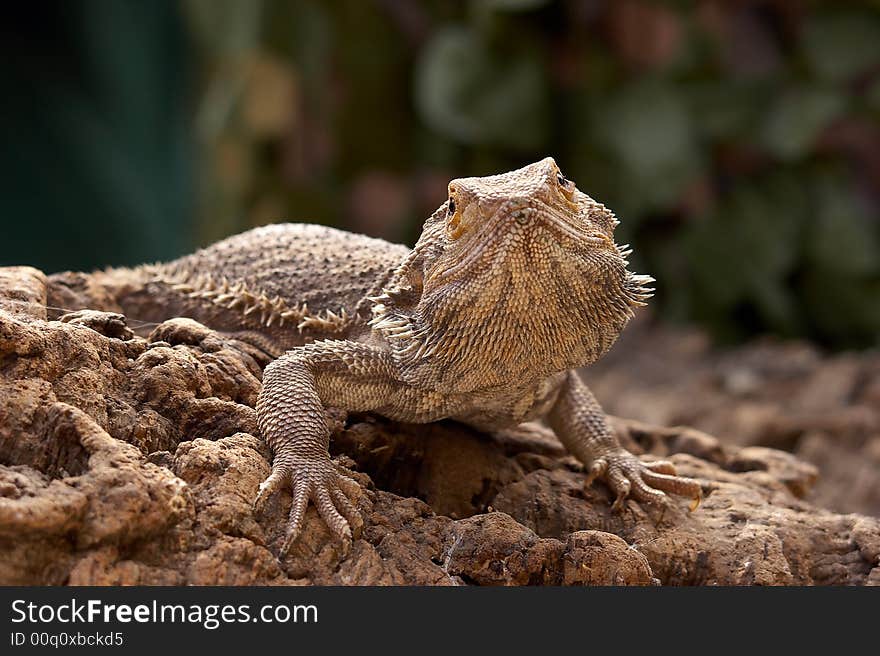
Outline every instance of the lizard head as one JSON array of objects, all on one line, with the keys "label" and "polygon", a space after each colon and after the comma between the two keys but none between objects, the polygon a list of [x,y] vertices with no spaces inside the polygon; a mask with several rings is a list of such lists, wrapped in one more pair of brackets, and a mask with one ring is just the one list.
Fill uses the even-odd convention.
[{"label": "lizard head", "polygon": [[[616,267],[622,260],[613,239],[613,231],[618,222],[612,213],[577,189],[576,185],[565,177],[553,159],[549,157],[523,168],[499,175],[456,179],[449,183],[449,196],[445,205],[443,253],[425,273],[426,292],[466,276],[471,267],[506,271],[517,277],[529,277],[531,273],[546,274],[549,263],[576,260],[601,260],[599,268]],[[514,273],[519,264],[524,268]]]},{"label": "lizard head", "polygon": [[632,308],[643,304],[650,295],[650,277],[636,275],[627,270],[627,248],[615,244],[612,234],[618,222],[611,211],[579,190],[550,157],[517,170],[499,175],[454,179],[449,184],[449,197],[425,224],[422,236],[407,261],[402,265],[379,308],[376,324],[398,330],[405,353],[421,359],[430,354],[440,358],[467,359],[467,349],[477,349],[487,354],[495,349],[524,368],[543,364],[555,371],[590,363],[607,351],[632,314]]}]

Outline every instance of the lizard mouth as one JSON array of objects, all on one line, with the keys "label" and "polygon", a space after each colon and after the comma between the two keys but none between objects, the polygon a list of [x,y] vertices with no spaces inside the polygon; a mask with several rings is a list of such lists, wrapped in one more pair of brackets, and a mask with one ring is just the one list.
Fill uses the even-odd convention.
[{"label": "lizard mouth", "polygon": [[[611,237],[600,231],[578,224],[586,221],[581,211],[574,215],[540,201],[533,201],[529,205],[497,212],[478,230],[463,238],[456,239],[461,248],[457,258],[439,262],[425,275],[425,291],[428,292],[465,277],[474,269],[480,267],[490,267],[510,253],[509,248],[519,248],[533,240],[553,240],[568,250],[583,253],[595,253],[617,258],[623,254]],[[526,238],[512,239],[515,234],[526,235]]]},{"label": "lizard mouth", "polygon": [[494,215],[478,234],[474,235],[466,247],[466,252],[457,262],[453,262],[445,266],[441,265],[428,273],[425,278],[425,290],[439,287],[466,274],[471,268],[493,257],[497,252],[497,245],[503,231],[503,222],[507,217],[505,213],[499,212]]},{"label": "lizard mouth", "polygon": [[536,200],[537,207],[533,208],[532,212],[540,216],[541,223],[547,227],[561,240],[569,240],[580,246],[597,248],[617,253],[618,249],[613,239],[600,230],[590,229],[585,229],[582,224],[586,222],[585,212],[573,202],[572,207],[576,213],[563,211],[541,200]]}]

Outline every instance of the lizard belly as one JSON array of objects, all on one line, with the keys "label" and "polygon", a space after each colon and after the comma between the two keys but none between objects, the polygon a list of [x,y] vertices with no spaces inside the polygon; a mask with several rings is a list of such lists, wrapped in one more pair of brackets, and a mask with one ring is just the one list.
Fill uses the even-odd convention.
[{"label": "lizard belly", "polygon": [[477,400],[468,408],[452,418],[482,430],[490,431],[513,426],[539,418],[545,415],[556,400],[567,373],[563,372],[547,378],[539,383],[513,395],[491,396]]},{"label": "lizard belly", "polygon": [[377,413],[395,420],[416,423],[426,423],[450,418],[483,430],[489,431],[517,425],[543,416],[555,401],[566,373],[561,373],[546,379],[522,392],[512,394],[500,394],[492,392],[462,394],[458,393],[447,394],[437,390],[425,390],[410,386],[402,386],[386,406],[376,409]]}]

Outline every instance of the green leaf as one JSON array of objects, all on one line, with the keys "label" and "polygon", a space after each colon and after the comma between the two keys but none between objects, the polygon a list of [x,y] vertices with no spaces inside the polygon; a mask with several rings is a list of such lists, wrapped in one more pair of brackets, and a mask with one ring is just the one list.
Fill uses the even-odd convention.
[{"label": "green leaf", "polygon": [[185,0],[182,4],[183,12],[189,22],[192,32],[204,48],[219,54],[227,55],[240,54],[256,47],[259,41],[260,23],[264,8],[264,0],[254,0],[247,2],[236,0]]},{"label": "green leaf", "polygon": [[853,12],[846,13],[813,15],[807,22],[803,38],[804,54],[810,66],[817,75],[826,79],[836,81],[844,81],[870,69],[880,63],[880,16],[875,12]]},{"label": "green leaf", "polygon": [[763,126],[762,134],[765,146],[774,154],[782,159],[791,160],[799,159],[809,152],[823,129],[845,109],[845,98],[834,90],[815,86],[799,86],[790,88],[779,96],[771,108]]},{"label": "green leaf", "polygon": [[814,210],[807,243],[807,255],[814,267],[836,272],[840,276],[858,277],[880,272],[880,237],[876,223],[872,220],[865,207],[860,204],[853,188],[839,180],[829,176],[815,181],[814,198]]},{"label": "green leaf", "polygon": [[804,277],[802,297],[810,320],[813,325],[811,332],[839,346],[861,346],[880,343],[880,305],[877,301],[880,296],[880,280],[857,280],[833,270],[816,268],[809,271]]},{"label": "green leaf", "polygon": [[701,134],[713,139],[720,139],[749,136],[758,118],[767,89],[762,83],[729,79],[707,80],[689,84],[686,90],[686,97],[693,120]]},{"label": "green leaf", "polygon": [[438,132],[462,142],[498,144],[523,149],[536,149],[545,142],[547,105],[544,72],[538,61],[524,53],[504,54],[494,52],[478,35],[464,28],[447,28],[438,32],[427,45],[417,66],[415,84],[416,102],[423,120]]},{"label": "green leaf", "polygon": [[613,163],[617,164],[626,180],[627,194],[641,196],[644,208],[667,207],[677,203],[684,187],[697,176],[703,165],[703,156],[698,144],[687,105],[674,88],[658,81],[648,80],[629,85],[593,108],[591,115],[593,138],[607,153]]},{"label": "green leaf", "polygon": [[698,306],[705,306],[710,314],[729,321],[729,314],[736,305],[749,304],[770,325],[779,330],[788,331],[796,320],[793,300],[783,284],[797,263],[800,226],[806,206],[798,182],[786,176],[776,176],[757,186],[741,187],[716,210],[696,223],[684,237],[683,252],[688,261]]}]

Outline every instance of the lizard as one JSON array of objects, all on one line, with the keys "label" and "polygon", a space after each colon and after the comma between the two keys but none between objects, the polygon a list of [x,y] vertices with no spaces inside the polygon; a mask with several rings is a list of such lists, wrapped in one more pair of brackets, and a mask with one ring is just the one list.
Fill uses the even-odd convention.
[{"label": "lizard", "polygon": [[[427,219],[413,248],[323,226],[300,223],[271,224],[236,235],[171,262],[96,272],[80,280],[96,305],[148,321],[187,316],[222,335],[255,347],[266,361],[256,409],[258,426],[273,455],[271,473],[260,486],[253,506],[260,512],[272,494],[286,486],[293,496],[281,555],[286,554],[301,532],[310,501],[346,553],[364,524],[354,501],[360,485],[330,459],[327,406],[350,412],[373,412],[402,422],[425,423],[450,418],[489,433],[542,419],[587,470],[586,485],[603,478],[615,496],[613,508],[619,511],[629,496],[640,502],[667,503],[667,492],[691,498],[694,510],[702,497],[699,481],[679,476],[669,461],[643,461],[620,445],[595,397],[576,371],[607,353],[635,311],[651,297],[653,278],[628,270],[629,247],[614,242],[615,214],[567,180],[551,156],[516,170],[496,175],[452,179],[445,202]],[[64,278],[50,276],[50,294],[63,295]]]}]

